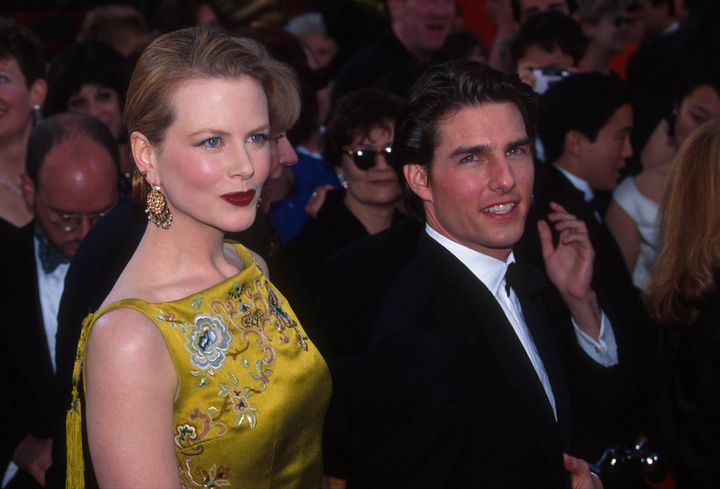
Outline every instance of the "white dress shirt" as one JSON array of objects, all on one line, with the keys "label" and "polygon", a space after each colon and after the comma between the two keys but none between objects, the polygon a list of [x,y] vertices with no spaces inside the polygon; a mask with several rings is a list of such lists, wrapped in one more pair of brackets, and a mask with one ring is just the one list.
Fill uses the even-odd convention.
[{"label": "white dress shirt", "polygon": [[38,288],[44,326],[53,372],[56,368],[55,350],[57,327],[57,316],[59,307],[59,303],[63,292],[65,276],[69,267],[69,263],[65,263],[59,264],[53,272],[46,274],[43,269],[39,256],[39,249],[40,245],[38,239],[34,237],[35,259],[36,271],[38,279]]}]

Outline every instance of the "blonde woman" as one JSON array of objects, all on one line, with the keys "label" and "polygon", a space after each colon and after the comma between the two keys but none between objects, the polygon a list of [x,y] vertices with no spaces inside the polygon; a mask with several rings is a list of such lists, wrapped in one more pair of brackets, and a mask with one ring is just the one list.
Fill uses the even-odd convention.
[{"label": "blonde woman", "polygon": [[663,326],[661,330],[660,397],[659,409],[665,442],[675,459],[678,488],[720,488],[720,139],[720,121],[714,121],[695,131],[680,148],[669,172],[666,192],[663,200],[660,227],[660,248],[648,291],[648,310]]},{"label": "blonde woman", "polygon": [[[85,379],[87,436],[94,473],[101,487],[315,487],[321,484],[320,430],[330,392],[330,378],[325,363],[284,298],[267,279],[264,261],[240,244],[223,243],[223,232],[246,230],[254,220],[263,185],[271,172],[269,101],[275,100],[272,71],[254,49],[225,35],[202,29],[188,29],[168,34],[155,40],[140,57],[129,87],[124,116],[137,169],[134,181],[135,197],[142,197],[151,221],[135,253],[97,313],[86,318],[73,377],[77,387]],[[80,487],[84,475],[78,453],[82,402],[76,395],[68,418],[68,487]]]}]

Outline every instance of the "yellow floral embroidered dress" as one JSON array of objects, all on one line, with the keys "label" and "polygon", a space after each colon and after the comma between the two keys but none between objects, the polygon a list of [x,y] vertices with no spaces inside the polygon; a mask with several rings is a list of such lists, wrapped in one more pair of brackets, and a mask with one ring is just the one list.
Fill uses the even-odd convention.
[{"label": "yellow floral embroidered dress", "polygon": [[74,373],[73,405],[68,413],[68,483],[76,487],[83,477],[77,471],[82,462],[80,423],[81,412],[77,394],[80,372],[85,360],[85,346],[93,323],[104,313],[120,307],[138,310],[152,320],[161,331],[175,367],[180,387],[174,407],[174,438],[179,473],[183,488],[207,487],[264,488],[319,488],[322,470],[321,455],[321,430],[331,387],[329,372],[322,357],[304,332],[285,299],[263,274],[249,250],[235,243],[235,249],[246,266],[239,274],[210,288],[176,301],[154,304],[135,299],[121,300],[85,318]]}]

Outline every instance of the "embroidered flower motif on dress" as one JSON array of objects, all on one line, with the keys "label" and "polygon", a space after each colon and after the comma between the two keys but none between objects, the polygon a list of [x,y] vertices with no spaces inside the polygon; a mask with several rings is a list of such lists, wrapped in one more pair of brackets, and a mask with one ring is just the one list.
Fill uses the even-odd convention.
[{"label": "embroidered flower motif on dress", "polygon": [[230,479],[231,475],[231,469],[222,465],[218,467],[215,463],[208,470],[201,466],[197,467],[196,471],[199,481],[196,481],[193,475],[189,460],[185,460],[186,469],[184,472],[180,466],[181,482],[183,489],[193,487],[210,488],[227,486],[231,485]]},{"label": "embroidered flower motif on dress", "polygon": [[[232,340],[232,334],[228,331],[228,327],[220,316],[214,316],[203,314],[195,317],[194,324],[187,328],[185,348],[191,354],[190,358],[192,365],[206,372],[210,375],[214,375],[216,370],[222,367],[226,357],[226,353]],[[203,377],[204,383],[201,379],[201,386],[207,382],[207,378]],[[197,376],[201,372],[192,372]]]},{"label": "embroidered flower motif on dress", "polygon": [[236,282],[232,284],[229,294],[234,299],[238,300],[241,298],[242,292],[244,288],[243,284],[238,282]]}]

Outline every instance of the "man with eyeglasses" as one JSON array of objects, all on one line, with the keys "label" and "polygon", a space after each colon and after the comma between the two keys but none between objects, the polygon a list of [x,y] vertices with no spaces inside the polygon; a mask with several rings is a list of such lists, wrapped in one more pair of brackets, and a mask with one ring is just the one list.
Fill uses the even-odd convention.
[{"label": "man with eyeglasses", "polygon": [[29,140],[25,173],[22,177],[22,190],[27,204],[36,218],[27,225],[19,229],[0,221],[0,255],[5,262],[0,273],[3,340],[0,344],[0,370],[9,406],[3,408],[3,436],[13,448],[9,454],[13,461],[5,474],[3,487],[40,487],[45,485],[45,472],[51,464],[50,424],[55,386],[55,338],[57,327],[57,311],[69,263],[89,229],[118,202],[119,155],[113,136],[102,122],[86,115],[65,113],[48,118],[34,127]]}]

